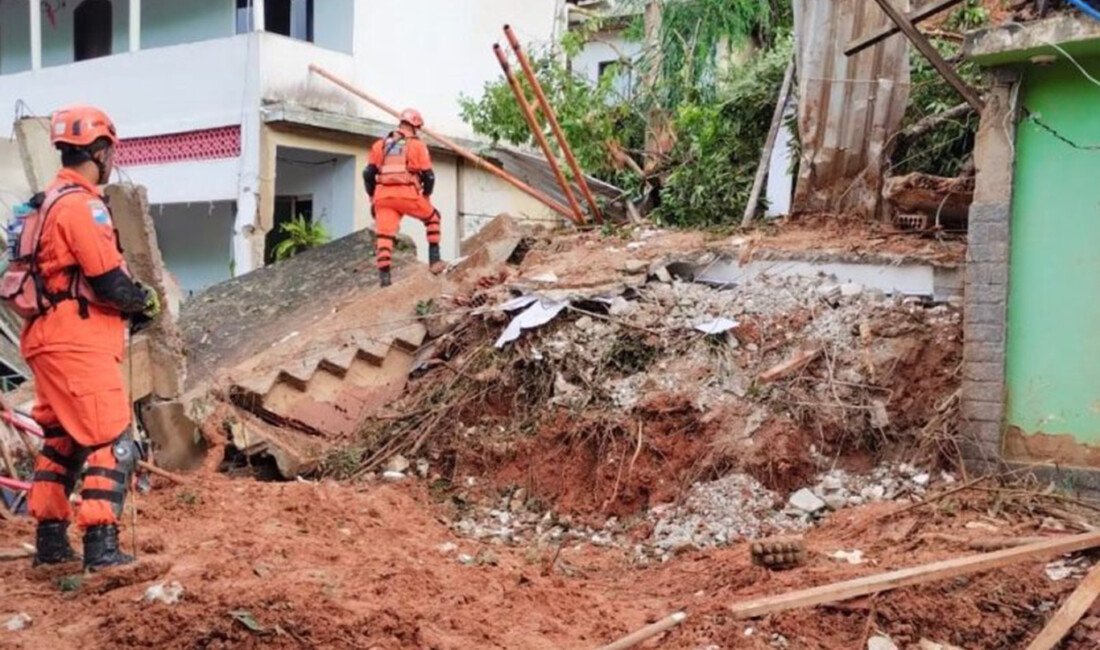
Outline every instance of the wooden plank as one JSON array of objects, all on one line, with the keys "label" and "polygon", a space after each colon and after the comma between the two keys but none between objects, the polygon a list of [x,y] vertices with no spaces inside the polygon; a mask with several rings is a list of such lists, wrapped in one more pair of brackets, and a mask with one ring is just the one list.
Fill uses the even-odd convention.
[{"label": "wooden plank", "polygon": [[789,359],[775,366],[764,372],[759,376],[759,380],[763,383],[769,383],[798,372],[804,368],[817,358],[822,352],[822,348],[814,348],[808,350],[804,349],[797,352]]},{"label": "wooden plank", "polygon": [[945,61],[933,45],[918,31],[914,25],[891,4],[890,0],[874,0],[908,38],[913,44],[929,61],[945,79],[975,110],[980,111],[984,109],[984,103],[975,90],[966,83],[949,64]]},{"label": "wooden plank", "polygon": [[1027,650],[1053,650],[1070,631],[1090,608],[1100,594],[1100,563],[1093,568],[1076,589],[1063,604],[1036,638],[1028,645]]},{"label": "wooden plank", "polygon": [[742,227],[748,227],[755,216],[760,197],[769,168],[777,137],[782,124],[790,93],[795,70],[795,63],[792,55],[792,59],[788,65],[781,86],[778,99],[761,157],[751,193],[743,215]]},{"label": "wooden plank", "polygon": [[668,617],[632,633],[606,646],[602,646],[599,650],[626,650],[679,625],[688,617],[684,612],[676,612]]},{"label": "wooden plank", "polygon": [[1090,549],[1100,546],[1100,533],[1094,532],[989,553],[958,558],[778,595],[754,599],[731,606],[731,611],[736,618],[752,618],[771,613],[835,602],[928,582],[979,573],[1025,561]]},{"label": "wooden plank", "polygon": [[[850,57],[902,31],[895,24],[882,29],[870,35],[851,42],[844,51],[845,55]],[[939,0],[939,1],[911,12],[905,16],[911,23],[915,25],[963,2],[963,0]]]}]

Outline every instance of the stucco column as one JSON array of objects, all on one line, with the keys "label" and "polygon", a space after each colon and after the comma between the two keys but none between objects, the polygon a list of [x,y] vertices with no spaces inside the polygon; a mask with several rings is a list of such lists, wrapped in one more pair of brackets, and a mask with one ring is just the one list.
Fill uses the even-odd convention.
[{"label": "stucco column", "polygon": [[264,0],[252,0],[252,26],[254,31],[265,31],[265,4]]},{"label": "stucco column", "polygon": [[129,52],[138,52],[141,48],[141,14],[142,0],[130,0],[129,7]]},{"label": "stucco column", "polygon": [[42,66],[42,40],[41,9],[40,0],[28,0],[29,7],[30,23],[31,70],[39,70]]}]

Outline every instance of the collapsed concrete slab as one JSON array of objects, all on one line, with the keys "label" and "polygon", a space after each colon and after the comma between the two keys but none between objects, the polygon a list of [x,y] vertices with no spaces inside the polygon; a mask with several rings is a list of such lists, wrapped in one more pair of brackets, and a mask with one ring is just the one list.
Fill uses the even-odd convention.
[{"label": "collapsed concrete slab", "polygon": [[250,445],[254,452],[297,459],[280,463],[280,467],[310,467],[330,442],[353,435],[365,419],[401,395],[427,335],[424,308],[447,293],[472,284],[510,258],[524,235],[512,219],[500,217],[464,245],[465,256],[445,278],[433,276],[406,251],[396,252],[392,287],[379,288],[373,266],[373,233],[357,233],[272,266],[212,288],[184,304],[183,329],[191,359],[190,392],[216,392],[244,410],[293,434],[264,436],[264,446]]}]

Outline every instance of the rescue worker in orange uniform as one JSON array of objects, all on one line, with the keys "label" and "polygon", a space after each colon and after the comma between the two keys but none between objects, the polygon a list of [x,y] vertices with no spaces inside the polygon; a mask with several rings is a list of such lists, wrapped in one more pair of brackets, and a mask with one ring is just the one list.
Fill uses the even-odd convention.
[{"label": "rescue worker in orange uniform", "polygon": [[119,549],[118,524],[127,488],[142,450],[131,434],[131,405],[120,367],[129,319],[155,317],[161,308],[156,292],[135,282],[127,271],[109,209],[97,186],[109,181],[117,139],[114,125],[105,113],[92,107],[77,106],[55,112],[51,120],[51,141],[60,150],[63,168],[47,190],[37,261],[48,308],[25,325],[21,341],[22,353],[34,373],[36,398],[32,415],[45,432],[44,447],[35,464],[35,473],[28,500],[30,512],[38,523],[35,565],[68,563],[81,560],[70,545],[66,532],[71,518],[69,496],[82,477],[81,503],[75,520],[83,531],[84,567],[93,571],[134,561]]},{"label": "rescue worker in orange uniform", "polygon": [[399,128],[374,144],[369,157],[369,163],[363,174],[367,193],[371,196],[376,224],[376,255],[381,287],[391,285],[391,265],[395,238],[398,232],[402,216],[411,216],[425,223],[429,245],[429,262],[431,271],[437,275],[446,268],[440,257],[441,216],[430,200],[436,181],[427,145],[416,135],[424,123],[419,111],[407,109],[400,114]]}]

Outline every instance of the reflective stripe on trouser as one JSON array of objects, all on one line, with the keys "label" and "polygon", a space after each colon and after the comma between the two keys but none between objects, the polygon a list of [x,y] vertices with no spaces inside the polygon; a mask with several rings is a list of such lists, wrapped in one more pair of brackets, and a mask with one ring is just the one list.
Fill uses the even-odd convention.
[{"label": "reflective stripe on trouser", "polygon": [[415,198],[378,196],[374,202],[375,226],[378,238],[376,246],[377,265],[380,270],[388,269],[391,265],[394,239],[398,232],[402,216],[409,216],[425,222],[428,244],[439,244],[441,235],[441,215],[434,207],[428,197],[422,196]]},{"label": "reflective stripe on trouser", "polygon": [[89,456],[84,474],[81,492],[82,502],[77,514],[77,522],[83,529],[91,526],[107,524],[116,524],[122,511],[129,474],[119,469],[112,444],[97,449]]},{"label": "reflective stripe on trouser", "polygon": [[45,438],[42,450],[35,460],[33,481],[28,496],[28,506],[30,514],[38,521],[68,521],[71,516],[69,497],[75,487],[76,479],[86,451],[61,429],[56,427],[44,428]]}]

